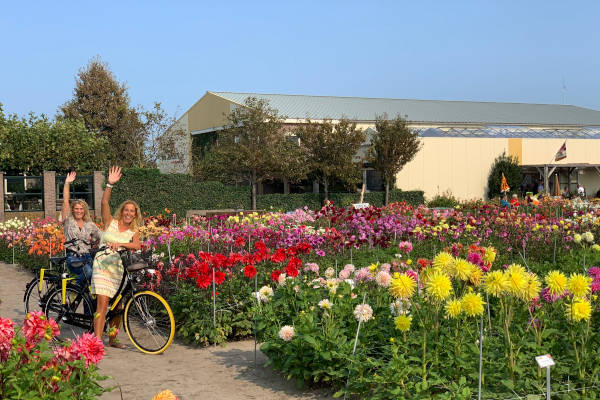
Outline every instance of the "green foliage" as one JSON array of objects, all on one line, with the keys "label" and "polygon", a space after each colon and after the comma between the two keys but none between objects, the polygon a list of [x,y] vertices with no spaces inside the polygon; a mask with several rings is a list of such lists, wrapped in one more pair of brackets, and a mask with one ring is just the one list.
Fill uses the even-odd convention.
[{"label": "green foliage", "polygon": [[143,169],[132,168],[123,170],[123,176],[117,185],[112,189],[111,204],[111,209],[115,209],[119,204],[128,199],[138,202],[142,211],[148,214],[162,214],[166,208],[184,218],[187,210],[202,209],[248,209],[250,204],[250,193],[248,187],[238,187],[226,186],[219,182],[200,182],[185,174],[162,174],[156,169]]},{"label": "green foliage", "polygon": [[315,123],[309,120],[303,125],[299,125],[293,133],[300,139],[301,147],[306,154],[308,167],[312,174],[324,187],[325,199],[329,199],[329,187],[333,180],[337,179],[351,187],[360,181],[360,169],[362,165],[362,160],[356,156],[362,144],[365,140],[365,133],[361,130],[356,128],[356,124],[351,122],[343,117],[338,123],[334,123],[330,120],[326,120],[321,123]]},{"label": "green foliage", "polygon": [[38,116],[31,114],[26,118],[20,118],[16,115],[5,116],[0,106],[0,170],[10,174],[40,174],[45,170],[52,170],[63,173],[73,169],[83,172],[90,172],[105,165],[108,143],[106,139],[94,133],[88,132],[82,121],[70,120],[61,117],[52,122],[45,115]]},{"label": "green foliage", "polygon": [[401,171],[404,166],[413,159],[420,149],[422,144],[417,132],[410,129],[407,125],[407,121],[399,115],[390,122],[386,113],[382,116],[377,116],[375,127],[377,134],[373,136],[372,143],[368,153],[367,160],[380,175],[384,179],[386,193],[385,204],[388,204],[388,194],[392,183],[397,173]]},{"label": "green foliage", "polygon": [[438,194],[434,196],[431,200],[427,202],[428,207],[452,208],[453,208],[461,203],[449,191],[442,194]]},{"label": "green foliage", "polygon": [[500,189],[502,173],[504,173],[504,175],[510,188],[510,193],[519,193],[521,184],[523,179],[518,159],[513,156],[508,156],[504,153],[497,157],[492,165],[488,178],[487,189],[488,187],[488,198],[491,199],[501,194]]},{"label": "green foliage", "polygon": [[[284,211],[292,211],[299,208],[307,207],[314,210],[321,208],[324,198],[324,193],[301,193],[299,194],[266,194],[258,196],[258,208],[262,210],[268,210],[272,209]],[[390,193],[390,202],[405,202],[409,204],[416,205],[424,203],[423,195],[423,191],[410,191],[392,190]],[[339,206],[346,207],[359,202],[360,198],[360,193],[335,193],[329,193],[329,199]],[[379,206],[383,205],[385,196],[385,192],[370,192],[365,194],[364,201],[372,205]]]},{"label": "green foliage", "polygon": [[[103,393],[109,391],[101,387],[97,382],[108,378],[99,375],[97,365],[91,364],[86,368],[84,360],[56,363],[52,366],[54,355],[47,341],[43,340],[31,349],[26,349],[26,342],[24,336],[16,330],[12,343],[12,349],[7,360],[0,363],[0,398],[5,399],[58,400],[95,400]],[[48,365],[51,367],[42,368]]]},{"label": "green foliage", "polygon": [[[48,256],[29,254],[27,248],[17,246],[14,250],[14,263],[20,265],[29,270],[38,270],[49,266],[49,260]],[[9,247],[5,241],[1,240],[0,243],[0,261],[8,263],[13,263],[13,248]]]}]

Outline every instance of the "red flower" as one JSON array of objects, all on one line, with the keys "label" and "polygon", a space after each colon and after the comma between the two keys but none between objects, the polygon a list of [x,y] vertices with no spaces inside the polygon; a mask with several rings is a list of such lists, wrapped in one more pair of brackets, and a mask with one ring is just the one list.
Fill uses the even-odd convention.
[{"label": "red flower", "polygon": [[224,272],[220,271],[215,271],[215,284],[218,285],[222,284],[225,280],[225,278],[226,276]]},{"label": "red flower", "polygon": [[246,243],[243,237],[240,236],[235,240],[234,245],[237,247],[244,247]]},{"label": "red flower", "polygon": [[27,314],[24,322],[22,331],[26,339],[26,346],[29,350],[32,348],[44,338],[48,340],[59,334],[58,326],[54,320],[48,320],[42,311],[34,311]]},{"label": "red flower", "polygon": [[293,278],[294,277],[295,277],[298,275],[299,271],[296,267],[293,266],[288,264],[288,265],[285,270],[287,275]]},{"label": "red flower", "polygon": [[196,279],[196,284],[198,288],[205,289],[209,287],[212,281],[211,277],[207,274],[200,274]]},{"label": "red flower", "polygon": [[247,265],[243,270],[244,275],[248,278],[251,279],[255,277],[257,273],[257,269],[253,266],[255,265]]},{"label": "red flower", "polygon": [[254,246],[256,250],[260,251],[259,252],[264,254],[267,253],[267,249],[265,244],[261,241],[257,241]]},{"label": "red flower", "polygon": [[287,266],[290,267],[296,268],[297,269],[301,267],[302,263],[302,261],[298,258],[296,257],[292,257],[288,262]]},{"label": "red flower", "polygon": [[280,270],[274,270],[271,275],[271,279],[275,282],[278,282],[279,277],[282,273],[282,271]]},{"label": "red flower", "polygon": [[271,257],[271,261],[275,263],[279,263],[283,262],[286,258],[286,252],[283,248],[279,248]]}]

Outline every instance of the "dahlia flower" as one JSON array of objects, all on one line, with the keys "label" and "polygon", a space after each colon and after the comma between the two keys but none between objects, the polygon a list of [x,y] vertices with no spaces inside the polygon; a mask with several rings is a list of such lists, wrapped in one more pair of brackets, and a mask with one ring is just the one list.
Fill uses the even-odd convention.
[{"label": "dahlia flower", "polygon": [[394,297],[402,299],[409,299],[415,293],[416,283],[415,279],[407,274],[399,274],[391,280],[389,291]]},{"label": "dahlia flower", "polygon": [[560,271],[555,270],[548,273],[545,278],[545,281],[548,286],[550,294],[558,296],[562,295],[566,289],[567,283],[567,277]]},{"label": "dahlia flower", "polygon": [[471,317],[478,316],[482,315],[484,311],[484,305],[485,303],[482,298],[481,294],[472,292],[464,295],[461,301],[462,309],[466,315]]},{"label": "dahlia flower", "polygon": [[412,320],[412,316],[404,315],[398,315],[394,320],[395,327],[400,331],[405,332],[409,330],[411,325]]},{"label": "dahlia flower", "polygon": [[366,304],[360,304],[356,306],[354,310],[354,314],[355,318],[359,321],[366,322],[370,320],[373,316],[373,311],[370,305]]},{"label": "dahlia flower", "polygon": [[293,326],[285,325],[280,329],[279,333],[279,337],[283,340],[287,342],[291,341],[292,339],[295,335],[295,331]]}]

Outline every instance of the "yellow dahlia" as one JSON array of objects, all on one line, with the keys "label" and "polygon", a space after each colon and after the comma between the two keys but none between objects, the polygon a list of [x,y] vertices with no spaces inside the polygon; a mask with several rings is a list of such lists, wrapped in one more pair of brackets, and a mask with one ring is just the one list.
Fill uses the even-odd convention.
[{"label": "yellow dahlia", "polygon": [[484,310],[483,304],[485,304],[481,295],[482,294],[471,292],[464,295],[461,301],[462,308],[465,313],[469,316],[478,316],[483,314]]},{"label": "yellow dahlia", "polygon": [[452,287],[451,282],[447,275],[441,272],[436,271],[429,279],[426,285],[426,291],[429,297],[437,301],[442,301],[449,297],[452,292]]},{"label": "yellow dahlia", "polygon": [[487,293],[493,296],[499,297],[507,291],[508,287],[508,281],[506,276],[502,271],[496,270],[489,273],[485,275],[484,280],[484,288]]},{"label": "yellow dahlia", "polygon": [[165,390],[163,391],[162,391],[153,397],[153,400],[177,400],[177,398],[171,390]]},{"label": "yellow dahlia", "polygon": [[483,271],[478,267],[475,267],[472,272],[470,278],[469,276],[469,281],[475,286],[480,286],[483,275]]},{"label": "yellow dahlia", "polygon": [[505,271],[505,275],[508,283],[507,287],[507,291],[511,294],[518,297],[522,297],[527,285],[527,274],[523,268],[517,265],[511,270],[510,268]]},{"label": "yellow dahlia", "polygon": [[484,257],[483,257],[485,262],[490,264],[494,262],[496,257],[496,250],[492,247],[487,247],[485,250]]},{"label": "yellow dahlia", "polygon": [[466,260],[462,259],[456,259],[452,267],[452,276],[457,278],[460,280],[465,281],[469,279],[471,275],[473,270],[478,267]]},{"label": "yellow dahlia", "polygon": [[577,322],[583,320],[588,321],[591,316],[592,309],[591,305],[588,300],[584,299],[579,300],[575,301],[570,305],[566,303],[566,314],[567,318]]},{"label": "yellow dahlia", "polygon": [[579,273],[571,274],[567,282],[567,288],[576,298],[583,297],[589,293],[591,289],[590,285],[592,281],[592,278]]},{"label": "yellow dahlia", "polygon": [[444,271],[448,271],[452,265],[454,260],[454,258],[449,253],[445,252],[440,252],[434,257],[433,261],[433,265],[434,267],[442,269]]},{"label": "yellow dahlia", "polygon": [[541,284],[539,279],[536,274],[532,273],[528,273],[526,276],[526,285],[522,293],[521,297],[524,301],[529,302],[534,299],[538,297],[541,289]]},{"label": "yellow dahlia", "polygon": [[401,330],[399,331],[405,332],[409,330],[411,325],[412,320],[411,316],[404,315],[400,315],[395,318],[394,321],[396,329]]},{"label": "yellow dahlia", "polygon": [[413,277],[405,274],[399,274],[393,278],[389,287],[389,291],[395,298],[408,299],[414,294],[416,286],[416,282]]},{"label": "yellow dahlia", "polygon": [[446,302],[445,308],[446,314],[451,318],[455,318],[459,316],[462,311],[462,304],[460,300],[456,299],[453,299]]},{"label": "yellow dahlia", "polygon": [[545,281],[548,286],[550,294],[559,296],[563,294],[566,289],[567,283],[567,278],[562,272],[554,270],[548,273],[545,278]]}]

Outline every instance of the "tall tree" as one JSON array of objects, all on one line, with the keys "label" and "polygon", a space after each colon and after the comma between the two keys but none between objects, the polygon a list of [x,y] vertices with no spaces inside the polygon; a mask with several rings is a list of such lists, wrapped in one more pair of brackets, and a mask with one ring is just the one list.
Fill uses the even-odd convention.
[{"label": "tall tree", "polygon": [[145,159],[145,163],[149,166],[156,167],[160,160],[176,159],[183,163],[189,156],[184,152],[188,147],[186,142],[188,138],[186,131],[177,124],[177,119],[169,115],[162,107],[161,103],[155,102],[151,110],[139,109],[142,123],[142,136],[144,140],[144,147],[138,150],[143,150],[143,154],[138,155],[138,159]]},{"label": "tall tree", "polygon": [[359,181],[362,161],[358,153],[361,145],[365,140],[365,133],[348,120],[344,118],[335,124],[330,120],[326,120],[321,123],[316,123],[309,120],[304,124],[295,129],[295,134],[299,137],[301,148],[306,152],[309,168],[319,182],[324,186],[325,200],[329,199],[329,187],[335,178],[351,186]]},{"label": "tall tree", "polygon": [[106,154],[109,143],[106,139],[88,131],[82,121],[68,119],[60,117],[53,121],[44,116],[37,116],[31,113],[27,118],[20,118],[16,115],[5,116],[0,105],[0,170],[10,173],[23,174],[38,174],[45,170],[53,170],[63,173],[73,169],[89,172],[106,166]]},{"label": "tall tree", "polygon": [[256,209],[257,186],[265,180],[279,178],[285,172],[289,172],[282,160],[288,160],[287,152],[291,150],[286,140],[283,125],[283,118],[279,116],[277,110],[271,108],[266,100],[250,97],[245,100],[244,106],[233,109],[228,116],[228,123],[225,129],[219,132],[217,140],[211,149],[209,158],[210,164],[205,167],[213,170],[218,175],[222,176],[226,174],[232,179],[249,182],[252,188],[252,208]]},{"label": "tall tree", "polygon": [[385,184],[385,204],[387,205],[389,201],[389,193],[391,184],[398,172],[400,172],[405,165],[412,160],[421,148],[422,144],[417,132],[410,129],[407,124],[407,121],[399,115],[393,120],[389,120],[387,114],[381,116],[377,116],[375,126],[377,133],[372,139],[372,143],[368,153],[368,161],[384,180]]},{"label": "tall tree", "polygon": [[109,141],[110,147],[108,156],[111,161],[123,166],[143,166],[145,160],[144,153],[144,137],[143,126],[138,110],[130,106],[130,101],[126,85],[118,82],[107,63],[96,57],[89,61],[86,67],[80,69],[77,75],[73,97],[60,108],[62,114],[69,119],[82,119],[87,129],[98,133]]}]

